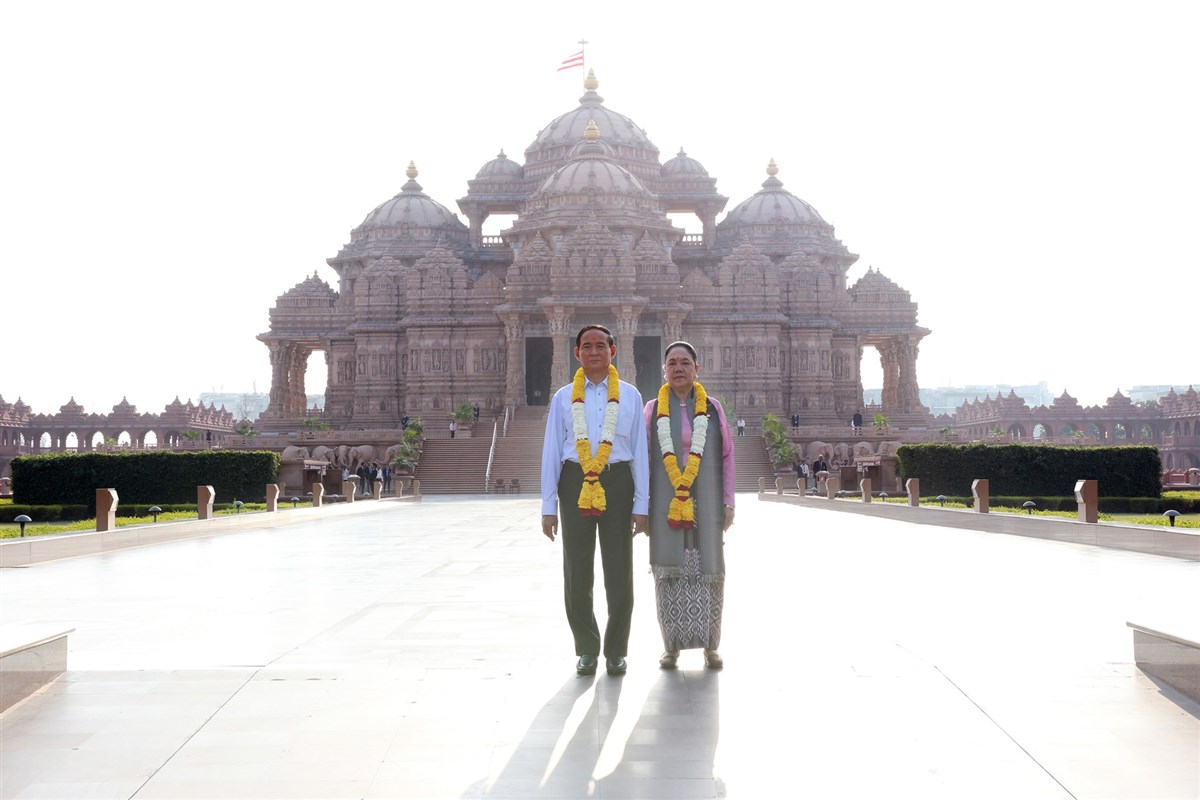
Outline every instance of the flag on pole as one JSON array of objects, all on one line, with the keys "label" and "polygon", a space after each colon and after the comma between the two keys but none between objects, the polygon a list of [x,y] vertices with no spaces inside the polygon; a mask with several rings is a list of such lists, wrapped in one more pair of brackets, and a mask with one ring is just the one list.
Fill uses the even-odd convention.
[{"label": "flag on pole", "polygon": [[576,67],[582,68],[584,65],[584,51],[581,50],[576,53],[563,60],[557,71],[561,71]]}]

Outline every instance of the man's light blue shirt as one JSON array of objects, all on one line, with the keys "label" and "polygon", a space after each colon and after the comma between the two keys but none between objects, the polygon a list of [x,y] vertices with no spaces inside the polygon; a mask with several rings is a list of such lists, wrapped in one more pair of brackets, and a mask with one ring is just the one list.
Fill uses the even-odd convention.
[{"label": "man's light blue shirt", "polygon": [[[620,384],[618,421],[609,463],[630,462],[634,486],[633,514],[644,515],[648,513],[649,469],[648,464],[648,440],[644,422],[642,398],[636,387],[622,380]],[[541,465],[542,515],[557,515],[557,487],[564,459],[578,463],[571,405],[572,386],[568,384],[557,391],[550,402]],[[593,456],[599,447],[608,395],[607,377],[597,385],[584,379],[584,406]]]}]

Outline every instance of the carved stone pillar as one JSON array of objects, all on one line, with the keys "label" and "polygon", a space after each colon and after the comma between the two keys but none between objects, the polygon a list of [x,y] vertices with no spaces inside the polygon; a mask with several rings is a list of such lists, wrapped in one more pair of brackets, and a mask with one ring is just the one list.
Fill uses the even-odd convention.
[{"label": "carved stone pillar", "polygon": [[663,341],[662,342],[663,347],[673,342],[682,340],[682,323],[683,317],[675,315],[664,315],[661,321]]},{"label": "carved stone pillar", "polygon": [[636,385],[636,365],[634,349],[634,341],[639,321],[638,316],[621,309],[617,315],[616,330],[614,334],[617,349],[615,365],[622,381]]},{"label": "carved stone pillar", "polygon": [[287,389],[287,346],[281,342],[273,342],[268,344],[269,352],[269,359],[272,370],[272,377],[267,412],[266,416],[276,418],[284,416],[284,399]]},{"label": "carved stone pillar", "polygon": [[505,334],[507,365],[504,400],[505,405],[524,405],[524,391],[525,379],[521,349],[523,344],[523,326],[519,317],[514,316],[505,320]]},{"label": "carved stone pillar", "polygon": [[716,236],[716,224],[715,219],[717,211],[705,207],[701,216],[702,228],[702,241],[705,249],[711,249],[715,246]]},{"label": "carved stone pillar", "polygon": [[900,410],[900,390],[899,386],[900,374],[898,363],[899,357],[897,344],[893,341],[888,341],[877,346],[879,351],[883,375],[882,402],[883,411],[885,415]]},{"label": "carved stone pillar", "polygon": [[919,388],[916,376],[916,361],[919,349],[917,340],[908,340],[897,345],[898,390],[899,388],[898,407],[905,412],[914,412],[920,407]]},{"label": "carved stone pillar", "polygon": [[307,411],[307,404],[305,390],[305,379],[308,351],[297,345],[293,344],[287,347],[287,369],[288,373],[287,390],[285,394],[285,410],[288,415],[297,416],[304,416]]},{"label": "carved stone pillar", "polygon": [[560,309],[547,314],[553,346],[551,373],[551,391],[563,382],[568,368],[573,341],[570,337],[571,320],[568,312]]}]

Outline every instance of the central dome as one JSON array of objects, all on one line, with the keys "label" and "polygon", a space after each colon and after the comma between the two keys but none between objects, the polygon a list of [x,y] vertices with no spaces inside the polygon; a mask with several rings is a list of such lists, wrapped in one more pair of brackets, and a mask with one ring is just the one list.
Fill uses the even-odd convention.
[{"label": "central dome", "polygon": [[602,97],[596,93],[599,83],[591,71],[583,84],[586,92],[580,99],[579,107],[559,116],[541,130],[525,152],[525,171],[527,176],[532,174],[537,177],[547,173],[537,169],[552,171],[569,159],[571,149],[583,139],[589,122],[594,121],[603,130],[606,143],[612,147],[617,159],[638,176],[657,176],[661,169],[658,160],[659,150],[650,140],[645,131],[628,117],[604,106]]}]

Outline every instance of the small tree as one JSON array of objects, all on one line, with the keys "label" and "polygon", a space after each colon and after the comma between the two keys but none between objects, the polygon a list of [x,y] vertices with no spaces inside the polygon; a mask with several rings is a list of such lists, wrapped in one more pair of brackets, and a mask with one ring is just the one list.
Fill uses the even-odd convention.
[{"label": "small tree", "polygon": [[763,435],[768,454],[773,464],[778,466],[790,464],[796,460],[797,454],[789,435],[787,427],[779,417],[773,413],[769,413],[762,418]]},{"label": "small tree", "polygon": [[881,413],[876,413],[873,418],[873,427],[880,430],[887,429],[890,423],[889,419]]},{"label": "small tree", "polygon": [[454,421],[460,424],[464,424],[471,423],[474,419],[474,412],[472,404],[468,402],[463,402],[456,405],[452,414]]},{"label": "small tree", "polygon": [[405,436],[413,435],[419,440],[423,438],[424,428],[424,423],[420,417],[414,417],[409,420],[409,422],[405,430]]}]

